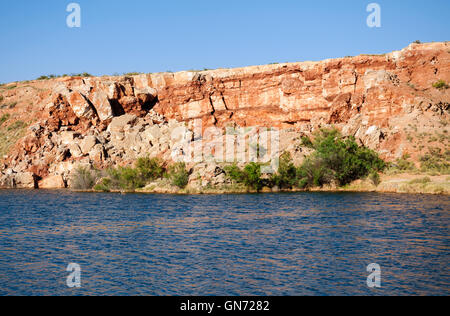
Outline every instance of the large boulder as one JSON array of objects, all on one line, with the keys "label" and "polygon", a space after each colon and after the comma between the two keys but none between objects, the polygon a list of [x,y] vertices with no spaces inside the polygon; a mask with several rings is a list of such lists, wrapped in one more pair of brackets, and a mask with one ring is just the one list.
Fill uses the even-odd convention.
[{"label": "large boulder", "polygon": [[88,154],[93,148],[97,143],[97,139],[95,136],[91,135],[90,136],[86,136],[80,143],[80,148],[83,154]]},{"label": "large boulder", "polygon": [[69,94],[68,99],[70,105],[71,105],[72,109],[79,118],[81,118],[94,119],[96,116],[95,111],[92,107],[90,103],[88,101],[80,92],[74,91]]},{"label": "large boulder", "polygon": [[19,173],[14,175],[14,180],[16,189],[17,188],[23,188],[30,189],[37,188],[36,177],[33,173],[29,172],[25,172],[23,173]]},{"label": "large boulder", "polygon": [[92,103],[94,106],[101,121],[105,121],[114,117],[113,109],[111,105],[109,98],[108,100],[108,95],[106,91],[98,88],[98,89],[92,91],[90,94],[89,98]]},{"label": "large boulder", "polygon": [[112,133],[116,132],[120,133],[125,131],[124,130],[128,127],[132,126],[132,124],[136,121],[137,117],[134,115],[130,114],[126,114],[121,116],[113,118],[109,126],[108,127],[108,131]]},{"label": "large boulder", "polygon": [[79,145],[75,143],[74,143],[69,146],[69,148],[71,157],[75,158],[79,158],[83,156],[83,154],[82,150],[81,150]]},{"label": "large boulder", "polygon": [[54,176],[50,176],[40,181],[39,180],[38,187],[41,189],[61,189],[66,187],[65,183],[62,177],[63,176],[57,175],[52,175]]},{"label": "large boulder", "polygon": [[106,156],[105,150],[103,146],[104,145],[98,144],[97,143],[89,153],[89,158],[94,162],[98,164],[102,163],[104,160]]},{"label": "large boulder", "polygon": [[64,131],[59,134],[59,142],[64,145],[70,145],[74,142],[75,136],[75,132],[71,131]]}]

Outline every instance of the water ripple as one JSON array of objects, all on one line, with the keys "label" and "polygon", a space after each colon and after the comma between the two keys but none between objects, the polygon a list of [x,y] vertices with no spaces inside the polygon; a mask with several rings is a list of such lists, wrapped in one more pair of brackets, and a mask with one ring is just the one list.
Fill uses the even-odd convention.
[{"label": "water ripple", "polygon": [[[450,197],[441,196],[409,195],[362,193],[319,193],[197,196],[90,194],[73,193],[65,191],[0,191],[0,295],[352,295],[450,295],[449,246],[449,223]],[[373,290],[366,287],[366,266],[374,261],[382,266],[382,289]],[[72,261],[82,266],[82,288],[74,290],[66,287],[66,265]]]}]

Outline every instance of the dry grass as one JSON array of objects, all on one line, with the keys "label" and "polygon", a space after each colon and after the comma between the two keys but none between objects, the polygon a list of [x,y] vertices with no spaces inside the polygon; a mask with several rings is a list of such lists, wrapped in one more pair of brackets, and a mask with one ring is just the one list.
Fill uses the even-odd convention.
[{"label": "dry grass", "polygon": [[450,177],[440,176],[424,176],[424,174],[403,173],[401,174],[386,174],[382,175],[380,184],[376,187],[368,179],[356,181],[341,189],[345,191],[380,192],[405,193],[416,194],[450,194]]},{"label": "dry grass", "polygon": [[27,124],[21,121],[17,121],[10,124],[8,124],[9,117],[3,116],[1,117],[6,119],[0,125],[0,159],[9,152],[10,148],[17,143],[17,141],[25,135]]}]

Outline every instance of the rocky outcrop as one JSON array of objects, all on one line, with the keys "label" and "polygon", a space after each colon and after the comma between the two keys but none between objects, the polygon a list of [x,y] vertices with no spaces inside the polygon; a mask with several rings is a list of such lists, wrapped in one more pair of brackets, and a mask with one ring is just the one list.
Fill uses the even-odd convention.
[{"label": "rocky outcrop", "polygon": [[[78,164],[93,165],[99,168],[114,165],[127,165],[142,155],[159,157],[168,162],[172,160],[174,151],[181,151],[171,133],[178,128],[189,128],[191,141],[198,141],[193,130],[195,120],[202,121],[202,130],[212,127],[262,127],[281,129],[280,150],[289,150],[299,162],[307,151],[298,146],[300,137],[321,127],[336,126],[345,134],[354,136],[363,144],[380,152],[385,159],[393,160],[408,152],[417,160],[421,150],[408,143],[408,128],[418,134],[433,131],[440,131],[449,118],[450,89],[434,89],[431,84],[441,79],[450,83],[450,43],[433,43],[428,44],[413,44],[402,50],[384,55],[351,57],[315,62],[280,64],[232,69],[220,69],[211,71],[147,74],[133,76],[80,78],[70,77],[19,84],[14,88],[0,92],[9,101],[19,100],[16,112],[22,109],[23,120],[35,120],[24,137],[4,156],[0,179],[0,187],[34,187],[57,188],[70,186],[70,173]],[[191,182],[214,184],[225,181],[222,173],[216,174],[218,165],[198,162],[193,167]],[[447,149],[447,140],[440,145]]]}]

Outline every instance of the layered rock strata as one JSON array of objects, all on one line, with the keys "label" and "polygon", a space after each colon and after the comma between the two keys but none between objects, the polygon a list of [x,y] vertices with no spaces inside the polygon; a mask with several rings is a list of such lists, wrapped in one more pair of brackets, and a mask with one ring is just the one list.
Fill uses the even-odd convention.
[{"label": "layered rock strata", "polygon": [[[4,103],[16,101],[15,108],[0,108],[0,114],[7,113],[11,118],[8,125],[15,120],[32,121],[25,134],[3,157],[0,178],[0,187],[38,188],[51,188],[70,187],[71,172],[79,165],[102,167],[131,164],[141,156],[160,157],[168,164],[172,161],[179,142],[173,136],[174,130],[188,128],[191,142],[199,141],[203,147],[216,140],[208,140],[194,131],[194,122],[201,123],[201,133],[209,127],[225,128],[262,127],[280,130],[279,152],[289,150],[298,162],[309,152],[300,146],[299,138],[323,127],[335,126],[345,134],[355,136],[359,142],[379,152],[383,158],[392,161],[408,152],[416,162],[424,150],[408,140],[411,134],[444,132],[449,121],[450,89],[437,89],[432,85],[439,80],[450,83],[450,43],[445,43],[413,44],[402,50],[383,55],[366,55],[314,62],[291,63],[196,72],[163,73],[113,77],[69,77],[50,80],[11,84],[2,87],[0,91]],[[191,183],[201,182],[215,185],[226,181],[223,172],[218,171],[219,163],[197,161],[189,165],[193,169]],[[449,147],[448,138],[435,144],[446,151]]]}]

